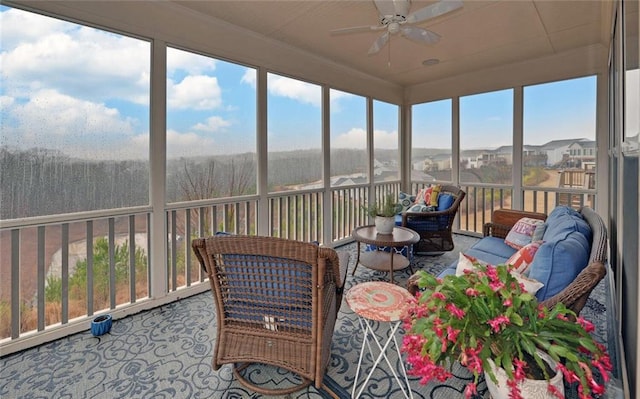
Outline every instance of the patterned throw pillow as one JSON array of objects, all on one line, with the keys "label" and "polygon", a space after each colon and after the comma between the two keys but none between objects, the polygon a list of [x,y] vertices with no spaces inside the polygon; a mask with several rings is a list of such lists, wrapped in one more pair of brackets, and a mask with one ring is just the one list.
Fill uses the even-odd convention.
[{"label": "patterned throw pillow", "polygon": [[409,210],[414,203],[416,199],[416,196],[412,195],[402,192],[400,192],[398,198],[398,204],[400,204],[401,208],[401,212],[405,212],[405,211]]},{"label": "patterned throw pillow", "polygon": [[431,197],[432,187],[426,187],[420,189],[417,194],[416,197],[414,204],[429,205],[430,205],[430,201]]},{"label": "patterned throw pillow", "polygon": [[415,197],[414,204],[420,204],[422,198],[423,200],[424,196],[424,188],[420,188],[422,189],[419,189]]},{"label": "patterned throw pillow", "polygon": [[408,212],[426,212],[430,209],[424,204],[413,204],[408,210]]},{"label": "patterned throw pillow", "polygon": [[535,254],[542,244],[542,241],[536,241],[526,245],[520,249],[508,259],[506,263],[515,266],[515,270],[520,273],[524,275],[528,275],[529,267],[533,261]]},{"label": "patterned throw pillow", "polygon": [[543,237],[547,227],[547,223],[544,223],[537,225],[533,235],[532,238],[532,242],[539,241],[543,240]]},{"label": "patterned throw pillow", "polygon": [[426,188],[424,192],[424,201],[425,205],[430,206],[431,204],[431,200],[433,193],[433,188],[434,187],[430,186]]},{"label": "patterned throw pillow", "polygon": [[533,218],[523,217],[511,228],[504,241],[508,245],[515,249],[519,249],[532,242],[532,238],[537,226],[545,223],[541,220]]},{"label": "patterned throw pillow", "polygon": [[[475,271],[474,261],[485,265],[488,264],[472,256],[466,255],[461,252],[456,270],[456,275],[459,276]],[[520,284],[524,285],[524,290],[533,295],[544,286],[544,284],[536,280],[524,276],[515,270],[511,271],[512,276],[516,278]]]},{"label": "patterned throw pillow", "polygon": [[434,207],[438,207],[438,200],[439,194],[441,191],[441,185],[434,185],[433,187],[432,185],[432,190],[429,203],[428,204]]}]

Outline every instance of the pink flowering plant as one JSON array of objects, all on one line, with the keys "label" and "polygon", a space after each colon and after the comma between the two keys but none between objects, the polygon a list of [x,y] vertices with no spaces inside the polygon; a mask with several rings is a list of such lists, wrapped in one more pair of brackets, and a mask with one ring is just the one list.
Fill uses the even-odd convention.
[{"label": "pink flowering plant", "polygon": [[[539,304],[534,295],[528,293],[511,273],[511,265],[493,266],[474,263],[475,270],[468,270],[461,276],[452,275],[439,279],[423,271],[417,284],[421,288],[405,319],[405,332],[403,347],[411,374],[420,377],[422,385],[432,380],[444,381],[451,376],[451,368],[456,360],[475,376],[465,389],[465,398],[477,395],[477,385],[482,372],[496,384],[497,380],[488,359],[506,371],[510,399],[522,398],[519,386],[524,379],[550,379],[560,370],[568,384],[577,383],[579,398],[591,398],[591,394],[603,394],[612,366],[603,345],[595,341],[591,334],[595,327],[560,303],[550,309]],[[545,351],[557,364],[557,370],[552,370],[540,357],[537,350]],[[549,392],[562,399],[562,393],[549,383]],[[594,369],[599,371],[601,378],[594,378]]]}]

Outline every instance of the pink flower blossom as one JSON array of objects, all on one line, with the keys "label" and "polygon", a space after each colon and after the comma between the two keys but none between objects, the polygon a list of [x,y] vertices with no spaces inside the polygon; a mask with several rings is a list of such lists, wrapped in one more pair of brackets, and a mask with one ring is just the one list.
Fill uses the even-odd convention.
[{"label": "pink flower blossom", "polygon": [[447,329],[447,339],[452,342],[455,343],[458,335],[460,332],[460,330],[455,329],[451,326],[448,326]]},{"label": "pink flower blossom", "polygon": [[461,362],[467,369],[473,373],[479,373],[483,371],[482,365],[482,361],[479,356],[481,349],[480,347],[476,349],[470,348],[466,348],[466,349],[462,356]]},{"label": "pink flower blossom", "polygon": [[488,321],[488,323],[492,328],[494,332],[499,332],[501,328],[502,325],[506,325],[510,324],[510,321],[508,317],[503,315],[500,315],[493,319]]},{"label": "pink flower blossom", "polygon": [[510,307],[513,305],[512,299],[510,298],[506,299],[503,303],[503,306]]},{"label": "pink flower blossom", "polygon": [[526,399],[522,397],[520,389],[518,384],[519,383],[514,380],[507,380],[507,385],[509,388],[509,398],[512,399]]},{"label": "pink flower blossom", "polygon": [[517,359],[513,359],[513,362],[515,370],[514,376],[517,381],[521,381],[525,379],[526,378],[526,374],[524,370],[526,366],[526,362],[516,358]]},{"label": "pink flower blossom", "polygon": [[467,385],[464,392],[465,398],[465,399],[469,399],[478,394],[477,389],[477,387],[475,383],[472,382],[468,384]]},{"label": "pink flower blossom", "polygon": [[578,317],[577,320],[578,323],[584,328],[587,333],[590,333],[595,331],[595,328],[593,324],[589,321],[581,317]]},{"label": "pink flower blossom", "polygon": [[549,384],[547,388],[548,388],[548,391],[559,399],[564,399],[564,395],[559,390],[556,386]]},{"label": "pink flower blossom", "polygon": [[452,303],[448,303],[445,307],[448,311],[452,313],[456,318],[461,319],[466,315],[465,311],[461,309],[459,309],[456,305]]},{"label": "pink flower blossom", "polygon": [[559,363],[557,363],[557,369],[559,369],[563,374],[565,381],[569,384],[580,381],[579,377],[576,374],[576,373],[566,368],[563,364]]},{"label": "pink flower blossom", "polygon": [[489,283],[490,288],[495,292],[499,291],[505,287],[504,283],[503,283],[499,281],[494,281]]},{"label": "pink flower blossom", "polygon": [[434,292],[432,295],[432,297],[433,299],[446,300],[446,296],[443,293],[439,292]]},{"label": "pink flower blossom", "polygon": [[479,291],[475,289],[471,288],[467,288],[465,292],[467,296],[476,297],[479,295]]}]

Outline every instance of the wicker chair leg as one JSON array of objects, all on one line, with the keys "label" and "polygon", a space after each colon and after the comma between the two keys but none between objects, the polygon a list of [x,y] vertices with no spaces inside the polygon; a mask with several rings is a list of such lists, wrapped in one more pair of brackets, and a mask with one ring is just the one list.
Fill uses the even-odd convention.
[{"label": "wicker chair leg", "polygon": [[232,366],[232,370],[235,378],[244,386],[251,390],[264,395],[274,395],[272,396],[287,395],[299,391],[310,385],[312,381],[303,377],[299,377],[303,380],[300,384],[285,388],[277,389],[268,389],[254,384],[246,379],[241,373],[246,368],[251,364],[249,363],[234,364]]}]

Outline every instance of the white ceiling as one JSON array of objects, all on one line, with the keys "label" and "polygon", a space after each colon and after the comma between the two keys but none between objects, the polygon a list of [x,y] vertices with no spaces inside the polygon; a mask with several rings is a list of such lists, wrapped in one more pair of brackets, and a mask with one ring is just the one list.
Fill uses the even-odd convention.
[{"label": "white ceiling", "polygon": [[[346,27],[377,24],[380,17],[372,0],[293,1],[289,0],[233,1],[189,1],[173,0],[174,5],[186,8],[205,17],[222,20],[270,39],[404,87],[464,74],[475,71],[563,53],[574,49],[597,45],[607,48],[611,31],[612,2],[605,0],[494,0],[464,0],[463,8],[415,25],[433,31],[442,36],[440,41],[433,45],[418,44],[398,35],[392,36],[390,50],[386,47],[372,57],[367,54],[368,49],[381,32],[368,32],[343,35],[330,35],[331,30]],[[410,12],[429,5],[435,1],[413,0]],[[423,66],[422,61],[435,57],[441,62],[434,66]]]}]

